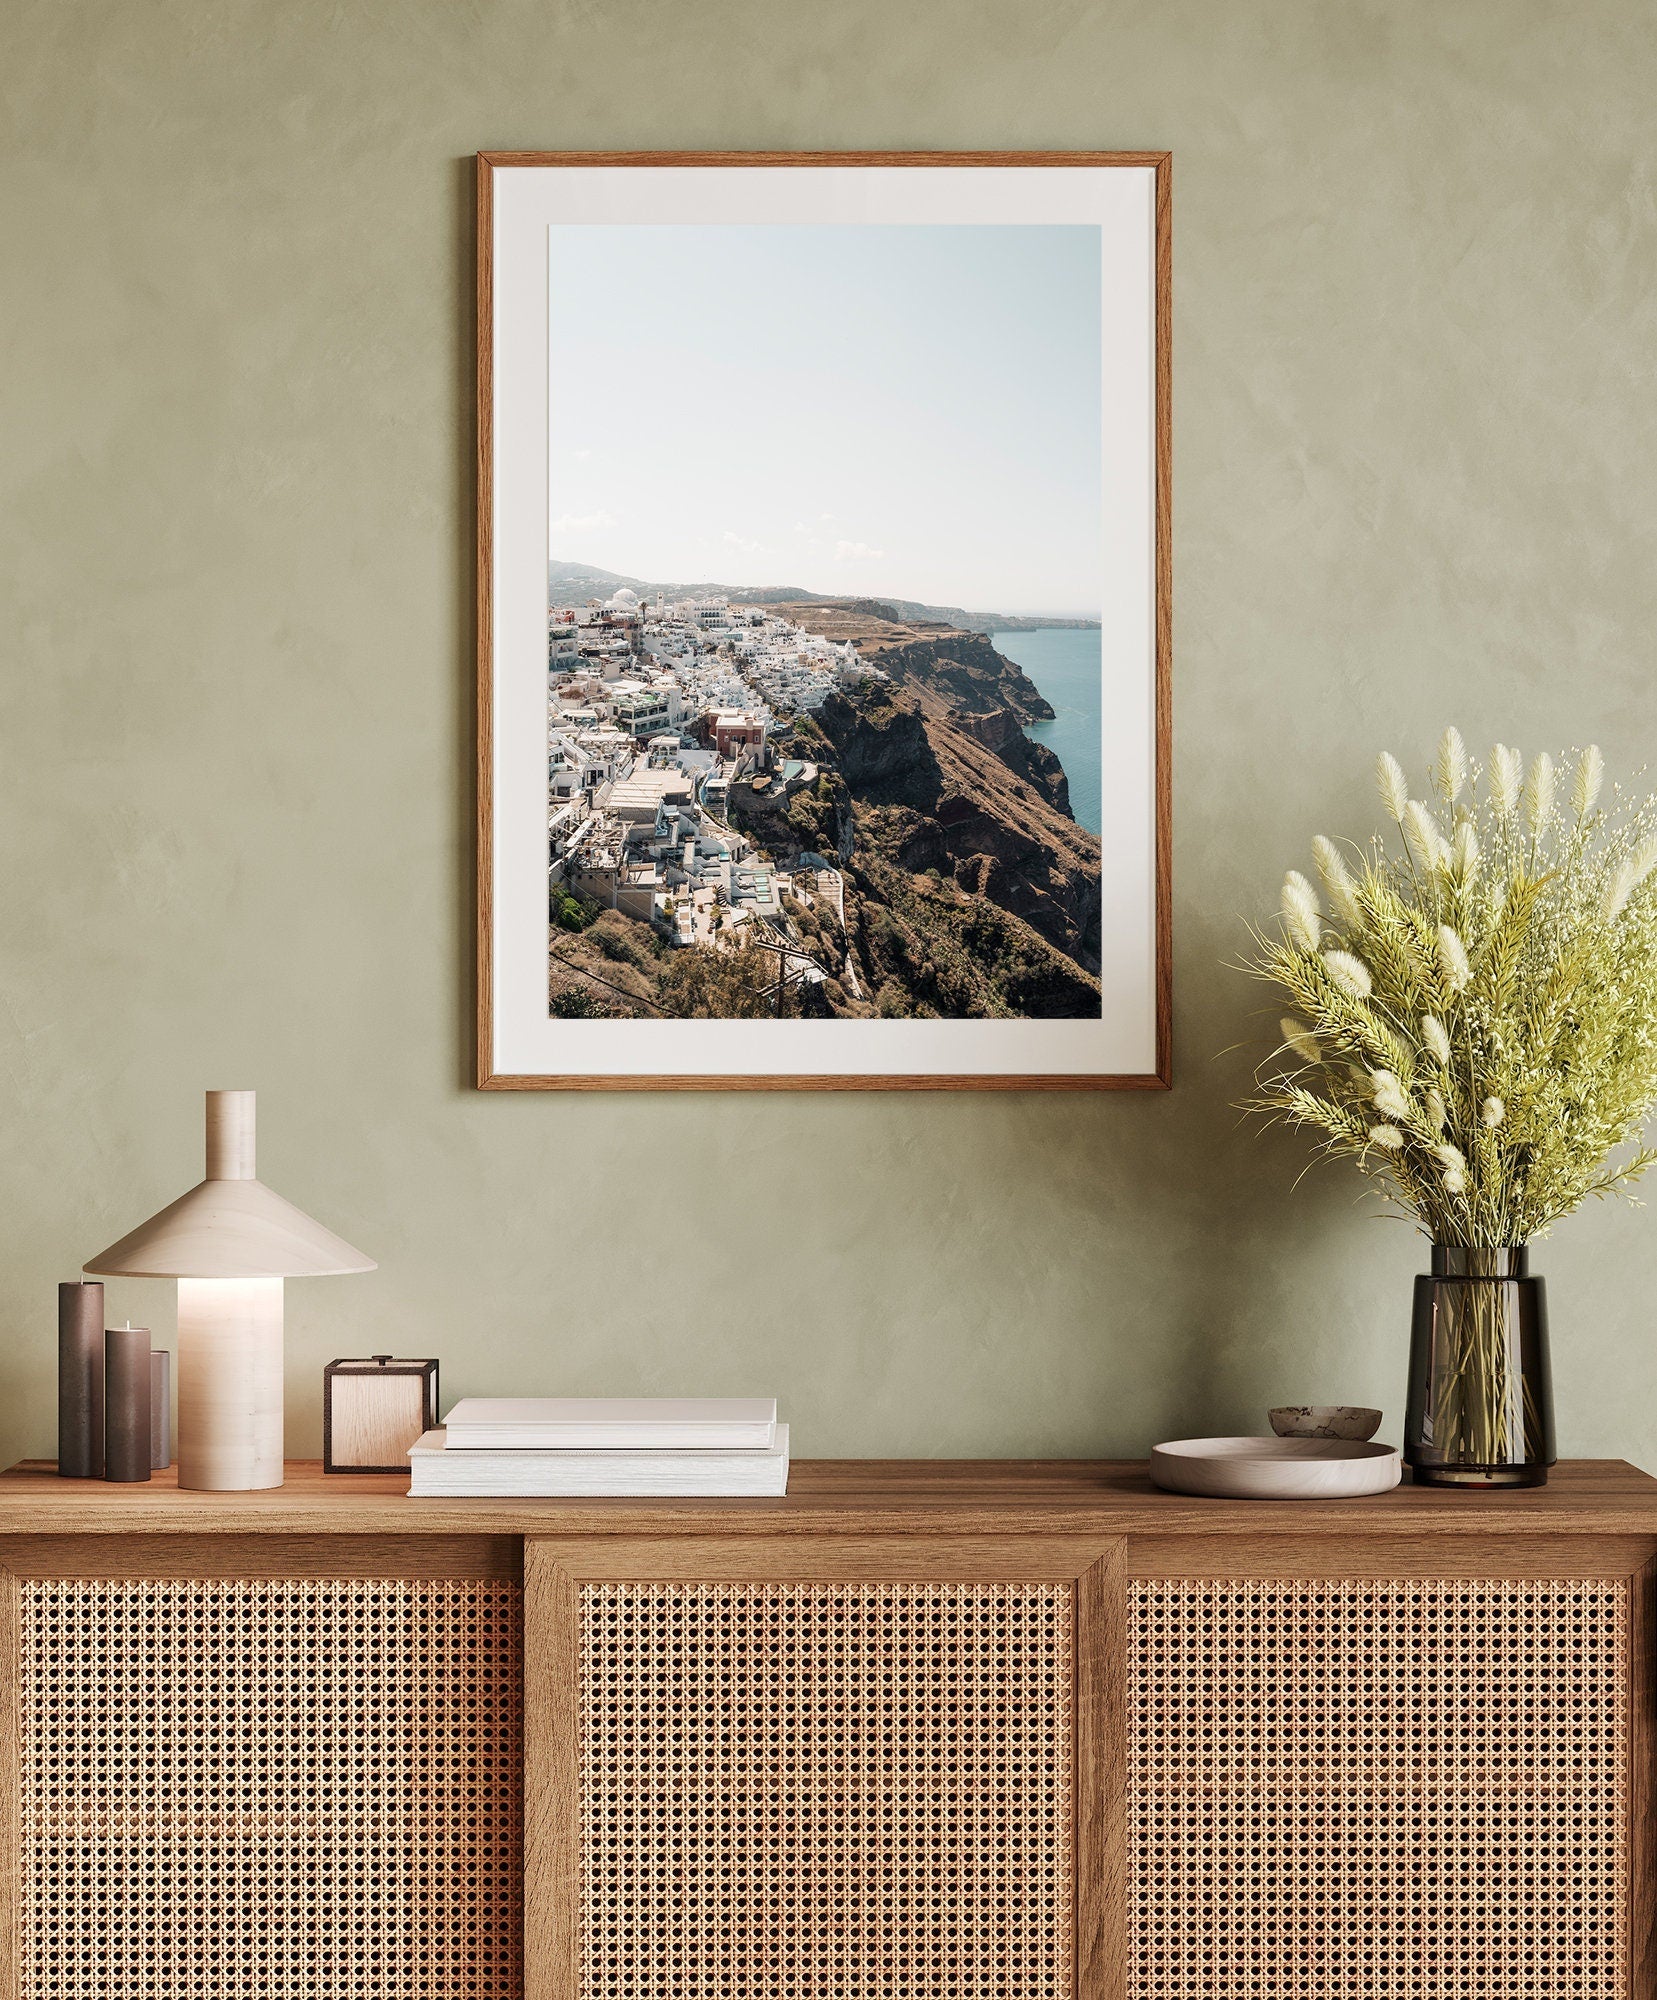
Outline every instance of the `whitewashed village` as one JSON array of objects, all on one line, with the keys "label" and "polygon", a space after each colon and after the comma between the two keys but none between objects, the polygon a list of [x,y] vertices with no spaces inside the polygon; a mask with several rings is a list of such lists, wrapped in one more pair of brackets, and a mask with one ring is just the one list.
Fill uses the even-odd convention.
[{"label": "whitewashed village", "polygon": [[855,973],[851,965],[824,967],[802,945],[788,909],[819,902],[844,923],[844,886],[836,856],[806,853],[784,872],[731,823],[732,807],[778,804],[819,778],[815,764],[775,753],[773,731],[790,717],[818,709],[831,693],[887,678],[849,643],[834,643],[760,607],[718,596],[646,601],[623,587],[606,601],[549,611],[548,806],[549,911],[555,915],[563,892],[649,925],[669,947],[769,948],[779,988]]}]

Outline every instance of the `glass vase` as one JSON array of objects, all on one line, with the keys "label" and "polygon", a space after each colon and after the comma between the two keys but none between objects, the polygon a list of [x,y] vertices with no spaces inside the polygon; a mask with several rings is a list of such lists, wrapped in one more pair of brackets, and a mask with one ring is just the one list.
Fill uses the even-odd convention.
[{"label": "glass vase", "polygon": [[1506,1487],[1543,1485],[1556,1455],[1544,1281],[1529,1274],[1526,1246],[1487,1249],[1434,1245],[1431,1273],[1415,1280],[1404,1455],[1418,1485]]}]

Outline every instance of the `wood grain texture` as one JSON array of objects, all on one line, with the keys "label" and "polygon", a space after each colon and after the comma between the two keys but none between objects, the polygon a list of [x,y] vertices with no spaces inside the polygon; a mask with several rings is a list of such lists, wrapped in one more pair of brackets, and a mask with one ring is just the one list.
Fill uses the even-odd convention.
[{"label": "wood grain texture", "polygon": [[1172,811],[1171,784],[1172,734],[1172,417],[1172,265],[1171,154],[1155,155],[1155,621],[1155,681],[1156,1081],[1164,1087],[1172,1087]]},{"label": "wood grain texture", "polygon": [[[284,1470],[284,1284],[280,1277],[195,1279],[179,1285],[177,1306],[178,1480],[181,1487],[213,1491],[269,1490],[281,1486]],[[237,1189],[258,1183],[228,1182],[212,1184]]]},{"label": "wood grain texture", "polygon": [[475,950],[476,1080],[480,1088],[500,1087],[492,1077],[493,775],[493,626],[492,617],[494,506],[493,480],[493,169],[498,160],[480,153],[476,170],[476,257],[475,334],[477,381],[475,478],[476,726],[475,787],[476,829],[476,917]]},{"label": "wood grain texture", "polygon": [[535,1539],[536,1550],[555,1559],[579,1584],[607,1582],[1026,1582],[1073,1582],[1099,1559],[1099,1540],[1032,1535],[983,1538],[813,1535],[807,1540],[722,1534],[708,1537],[638,1538],[622,1536]]},{"label": "wood grain texture", "polygon": [[524,2000],[578,2000],[580,1983],[581,1779],[579,1728],[580,1611],[577,1582],[543,1543],[532,1537],[524,1545]]},{"label": "wood grain texture", "polygon": [[1076,1585],[1075,1718],[1076,2000],[1127,2000],[1128,1935],[1127,1654],[1127,1594],[1126,1543],[1119,1539],[1108,1545],[1079,1577]]},{"label": "wood grain texture", "polygon": [[[530,2000],[579,2000],[582,1977],[582,1589],[588,1583],[695,1585],[740,1592],[746,1585],[1069,1586],[1072,1593],[1075,2000],[1126,2000],[1131,1987],[1129,1727],[1143,1694],[1129,1686],[1129,1593],[1169,1579],[1281,1579],[1296,1603],[1296,1583],[1432,1578],[1453,1597],[1460,1580],[1592,1579],[1625,1610],[1628,1708],[1626,1858],[1616,1895],[1626,1906],[1627,1993],[1657,2000],[1657,1838],[1650,1823],[1657,1806],[1657,1482],[1619,1461],[1566,1463],[1544,1489],[1481,1496],[1405,1487],[1367,1501],[1303,1504],[1194,1501],[1150,1488],[1141,1465],[1043,1462],[801,1462],[786,1501],[408,1501],[403,1477],[325,1478],[314,1465],[290,1465],[286,1487],[254,1494],[183,1493],[164,1481],[122,1490],[25,1466],[0,1477],[0,1936],[14,1947],[0,1954],[0,2000],[19,2000],[18,1592],[21,1578],[523,1578],[524,1991]],[[1197,1660],[1204,1642],[1187,1629],[1178,1643]]]},{"label": "wood grain texture", "polygon": [[327,1392],[330,1400],[329,1425],[332,1461],[336,1468],[384,1468],[406,1466],[408,1452],[427,1429],[427,1383],[421,1375],[389,1370],[373,1374],[338,1372],[331,1377]]},{"label": "wood grain texture", "polygon": [[210,1090],[206,1092],[206,1176],[210,1179],[256,1179],[256,1092],[249,1090]]},{"label": "wood grain texture", "polygon": [[376,1263],[258,1180],[255,1175],[253,1092],[206,1092],[205,1147],[207,1177],[87,1262],[85,1269],[95,1274],[226,1280],[353,1274],[374,1270]]},{"label": "wood grain texture", "polygon": [[1129,1543],[1128,1574],[1131,1580],[1176,1577],[1189,1579],[1266,1576],[1312,1579],[1364,1579],[1417,1575],[1453,1579],[1488,1577],[1610,1578],[1633,1575],[1653,1556],[1652,1535],[1575,1533],[1507,1534],[1469,1533],[1461,1522],[1450,1520],[1434,1532],[1362,1535],[1336,1529],[1319,1534],[1237,1532],[1208,1534],[1135,1534]]},{"label": "wood grain texture", "polygon": [[1062,1091],[1093,1090],[1120,1091],[1159,1091],[1172,1085],[1157,1075],[1007,1076],[967,1075],[883,1075],[877,1076],[771,1075],[547,1076],[501,1072],[481,1077],[478,1086],[482,1090],[599,1091],[729,1090],[734,1091],[971,1091],[975,1090]]},{"label": "wood grain texture", "polygon": [[0,1560],[14,1577],[101,1579],[494,1579],[518,1582],[522,1571],[521,1542],[514,1536],[379,1534],[231,1533],[29,1534],[0,1536]]},{"label": "wood grain texture", "polygon": [[1631,2000],[1657,2000],[1657,1557],[1656,1553],[1628,1579],[1629,1728],[1627,1934],[1628,1938],[1627,1984]]},{"label": "wood grain texture", "polygon": [[1142,1462],[1044,1461],[795,1461],[787,1497],[775,1499],[409,1499],[405,1475],[325,1476],[316,1461],[289,1462],[283,1487],[256,1493],[180,1492],[171,1471],[124,1490],[100,1482],[59,1479],[49,1461],[30,1461],[0,1476],[0,1534],[246,1533],[250,1534],[689,1535],[867,1536],[896,1532],[965,1537],[1015,1535],[1230,1535],[1388,1537],[1478,1535],[1497,1538],[1657,1535],[1657,1481],[1621,1460],[1562,1462],[1545,1487],[1487,1494],[1402,1486],[1387,1494],[1339,1502],[1245,1502],[1186,1498],[1151,1487]]},{"label": "wood grain texture", "polygon": [[[1165,151],[972,151],[942,152],[588,152],[498,151],[478,153],[476,164],[476,679],[476,787],[475,1081],[481,1091],[992,1091],[1164,1090],[1172,1084],[1172,694],[1171,155]],[[1136,168],[1154,171],[1154,655],[1155,1057],[1150,1073],[1044,1075],[928,1074],[607,1075],[527,1074],[495,1071],[493,1049],[493,623],[493,175],[498,170],[562,167],[594,168]]]},{"label": "wood grain texture", "polygon": [[573,167],[828,167],[851,166],[895,168],[1009,167],[1085,167],[1116,166],[1161,168],[1172,159],[1168,151],[1026,150],[911,151],[755,151],[721,152],[677,150],[647,151],[492,151],[477,155],[480,170],[502,168]]}]

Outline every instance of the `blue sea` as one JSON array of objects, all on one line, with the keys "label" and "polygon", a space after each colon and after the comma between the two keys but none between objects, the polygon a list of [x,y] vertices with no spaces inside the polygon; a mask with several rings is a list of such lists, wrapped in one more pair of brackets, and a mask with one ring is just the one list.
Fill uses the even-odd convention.
[{"label": "blue sea", "polygon": [[1026,725],[1027,736],[1048,746],[1058,756],[1068,778],[1071,809],[1078,824],[1097,834],[1102,831],[1102,635],[1099,629],[1042,628],[1031,631],[996,632],[988,636],[994,648],[1020,665],[1055,710],[1055,720]]}]

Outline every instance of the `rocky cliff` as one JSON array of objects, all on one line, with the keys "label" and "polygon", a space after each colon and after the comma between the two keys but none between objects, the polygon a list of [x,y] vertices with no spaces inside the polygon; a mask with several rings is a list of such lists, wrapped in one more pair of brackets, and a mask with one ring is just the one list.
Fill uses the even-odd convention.
[{"label": "rocky cliff", "polygon": [[898,686],[936,695],[954,712],[955,726],[985,745],[1063,816],[1071,816],[1068,780],[1058,756],[1046,745],[1035,743],[1024,733],[1026,723],[1053,719],[1053,708],[1020,666],[997,651],[984,633],[904,620],[898,606],[874,600],[850,599],[826,606],[798,601],[777,607],[786,615],[829,638],[851,641]]},{"label": "rocky cliff", "polygon": [[990,897],[972,893],[948,877],[913,873],[870,852],[855,857],[848,875],[853,892],[847,896],[847,940],[867,1010],[886,1018],[1080,1018],[1099,1013],[1098,981],[1029,924]]},{"label": "rocky cliff", "polygon": [[1033,782],[1008,766],[1004,753],[967,726],[947,700],[922,688],[871,688],[857,697],[831,697],[808,727],[849,796],[853,830],[853,869],[872,858],[915,875],[935,871],[969,895],[983,897],[1027,924],[1084,972],[1097,973],[1100,960],[1100,852],[1098,838],[1082,829]]},{"label": "rocky cliff", "polygon": [[954,727],[984,745],[1041,794],[1054,809],[1066,817],[1072,817],[1067,776],[1059,757],[1047,746],[1027,737],[1019,719],[1009,708],[994,708],[982,714],[957,709],[952,716]]},{"label": "rocky cliff", "polygon": [[966,711],[1006,710],[1020,723],[1052,719],[1055,711],[1021,667],[995,649],[986,635],[958,631],[917,637],[887,647],[871,649],[873,659],[900,685],[924,688]]}]

